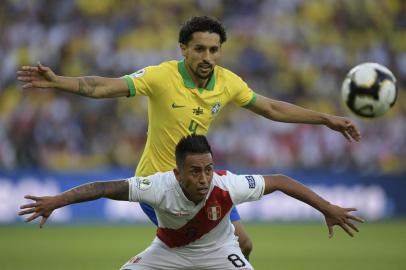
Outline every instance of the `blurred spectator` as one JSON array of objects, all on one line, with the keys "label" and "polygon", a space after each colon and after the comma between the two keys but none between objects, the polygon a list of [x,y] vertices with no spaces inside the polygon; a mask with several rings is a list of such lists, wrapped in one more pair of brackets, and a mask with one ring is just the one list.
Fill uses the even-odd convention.
[{"label": "blurred spectator", "polygon": [[352,117],[362,129],[362,142],[350,144],[322,127],[273,123],[252,117],[249,112],[243,112],[229,108],[227,113],[217,120],[210,136],[217,160],[221,163],[256,168],[329,168],[333,170],[356,169],[372,173],[406,171],[406,99],[403,93],[406,79],[406,2],[401,0],[381,1],[377,0],[343,1],[319,0],[315,1],[295,0],[229,0],[188,1],[176,0],[144,1],[122,0],[119,4],[111,0],[66,0],[62,1],[42,0],[31,1],[5,0],[0,7],[0,30],[2,34],[0,47],[0,169],[12,169],[28,167],[39,167],[51,169],[81,169],[114,166],[135,166],[144,145],[147,126],[146,103],[143,98],[110,100],[89,100],[51,91],[21,90],[16,82],[15,73],[19,66],[40,61],[62,74],[72,76],[87,74],[116,77],[131,73],[145,66],[157,64],[164,60],[181,58],[177,42],[177,32],[181,23],[192,15],[208,13],[218,17],[226,24],[230,40],[224,44],[222,65],[235,71],[245,79],[256,92],[319,110],[342,115],[348,112],[341,103],[339,90],[342,79],[351,67],[361,62],[379,62],[389,67],[397,76],[400,88],[398,100],[394,109],[381,119],[367,120]]}]

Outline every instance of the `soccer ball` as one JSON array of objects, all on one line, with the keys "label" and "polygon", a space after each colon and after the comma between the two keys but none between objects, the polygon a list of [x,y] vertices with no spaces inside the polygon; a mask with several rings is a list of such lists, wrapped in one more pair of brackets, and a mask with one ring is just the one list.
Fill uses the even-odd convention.
[{"label": "soccer ball", "polygon": [[396,78],[389,69],[382,65],[375,63],[363,63],[356,66],[349,71],[344,80],[341,88],[342,98],[344,102],[352,112],[359,116],[371,118],[381,116],[394,105],[397,97],[397,93]]}]

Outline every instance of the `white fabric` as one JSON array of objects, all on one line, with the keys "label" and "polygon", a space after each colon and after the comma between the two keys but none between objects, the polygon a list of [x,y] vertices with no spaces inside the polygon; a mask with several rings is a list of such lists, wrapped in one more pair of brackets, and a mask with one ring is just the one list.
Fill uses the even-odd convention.
[{"label": "white fabric", "polygon": [[[177,229],[181,227],[194,217],[205,204],[215,186],[229,193],[229,195],[234,205],[244,202],[256,200],[260,199],[263,195],[264,189],[264,178],[260,175],[237,175],[229,172],[225,175],[219,175],[214,173],[212,182],[206,199],[197,205],[187,199],[182,190],[172,171],[162,173],[158,173],[148,177],[133,177],[128,180],[130,187],[129,197],[130,201],[147,203],[152,206],[155,210],[158,221],[158,227],[163,228]],[[209,232],[198,239],[182,247],[184,250],[193,250],[198,249],[202,251],[207,251],[216,249],[227,244],[236,244],[237,240],[234,234],[234,228],[229,218],[230,210],[217,226]],[[157,237],[153,242],[162,243]]]},{"label": "white fabric", "polygon": [[165,270],[234,270],[251,270],[255,269],[251,265],[245,258],[240,249],[238,243],[230,244],[208,251],[195,250],[194,252],[187,251],[182,248],[170,248],[161,242],[153,242],[147,249],[132,258],[119,269],[122,270],[156,270],[160,269]]}]

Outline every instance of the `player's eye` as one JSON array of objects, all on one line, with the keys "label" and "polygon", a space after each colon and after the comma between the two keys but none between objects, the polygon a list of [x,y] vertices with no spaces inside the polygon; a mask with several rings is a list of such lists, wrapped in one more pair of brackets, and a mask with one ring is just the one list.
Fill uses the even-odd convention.
[{"label": "player's eye", "polygon": [[206,170],[206,174],[211,174],[213,170],[213,168],[211,167],[207,167]]},{"label": "player's eye", "polygon": [[213,53],[219,52],[218,51],[218,47],[212,47],[211,49],[210,47],[210,52]]}]

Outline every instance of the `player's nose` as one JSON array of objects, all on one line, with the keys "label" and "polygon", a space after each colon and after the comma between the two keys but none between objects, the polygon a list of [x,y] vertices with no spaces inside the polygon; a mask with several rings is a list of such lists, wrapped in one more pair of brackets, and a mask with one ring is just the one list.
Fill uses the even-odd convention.
[{"label": "player's nose", "polygon": [[209,182],[208,176],[206,174],[202,174],[202,178],[201,176],[199,183],[202,185],[200,186],[207,186]]},{"label": "player's nose", "polygon": [[205,50],[205,52],[203,54],[203,60],[207,63],[211,64],[212,62],[212,56],[209,50]]}]

